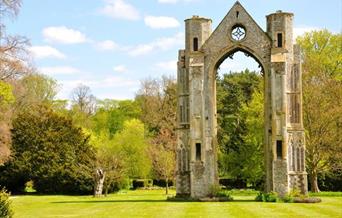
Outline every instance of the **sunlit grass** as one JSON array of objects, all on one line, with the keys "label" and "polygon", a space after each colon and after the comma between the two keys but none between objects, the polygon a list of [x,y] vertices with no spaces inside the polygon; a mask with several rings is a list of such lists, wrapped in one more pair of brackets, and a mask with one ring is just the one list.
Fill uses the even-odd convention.
[{"label": "sunlit grass", "polygon": [[[269,217],[341,217],[342,213],[342,197],[322,197],[322,203],[314,204],[306,204],[270,203],[254,202],[255,195],[233,195],[235,201],[231,202],[168,202],[163,190],[155,190],[151,191],[143,190],[137,191],[122,191],[116,194],[111,194],[107,197],[99,198],[94,198],[91,196],[41,196],[37,195],[17,196],[12,197],[13,206],[15,213],[15,217],[30,218],[53,217],[117,217],[121,218],[128,217],[159,217],[163,218],[176,217]],[[173,189],[170,194],[175,194]]]}]

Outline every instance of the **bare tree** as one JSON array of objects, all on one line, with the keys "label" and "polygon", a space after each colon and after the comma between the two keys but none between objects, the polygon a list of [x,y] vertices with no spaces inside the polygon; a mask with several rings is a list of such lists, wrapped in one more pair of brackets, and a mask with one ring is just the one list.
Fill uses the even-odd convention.
[{"label": "bare tree", "polygon": [[0,12],[1,16],[4,16],[12,18],[16,17],[18,14],[22,4],[22,0],[0,0]]},{"label": "bare tree", "polygon": [[11,18],[15,18],[19,12],[22,2],[21,0],[0,0],[0,80],[6,80],[11,79],[30,71],[30,56],[27,47],[29,45],[29,41],[26,37],[18,36],[14,36],[6,35],[5,31],[6,27],[4,21],[6,17]]},{"label": "bare tree", "polygon": [[95,112],[96,108],[96,100],[95,96],[91,94],[91,90],[90,87],[81,84],[72,90],[72,100],[74,105],[77,106],[80,111],[86,114],[90,114],[89,115]]}]

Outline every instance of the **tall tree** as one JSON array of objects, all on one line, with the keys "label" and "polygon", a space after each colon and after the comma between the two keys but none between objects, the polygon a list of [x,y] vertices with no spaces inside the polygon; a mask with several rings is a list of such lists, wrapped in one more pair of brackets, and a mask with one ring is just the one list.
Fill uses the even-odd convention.
[{"label": "tall tree", "polygon": [[126,176],[126,170],[124,160],[125,157],[121,145],[114,142],[114,140],[109,137],[108,133],[103,132],[100,134],[93,135],[91,142],[95,146],[96,150],[96,162],[94,172],[94,196],[99,197],[97,196],[102,196],[104,190],[106,195],[110,185],[121,180]]},{"label": "tall tree", "polygon": [[56,80],[48,76],[41,74],[35,73],[31,73],[21,78],[15,82],[14,94],[16,98],[16,102],[14,106],[15,110],[19,111],[23,108],[31,107],[31,106],[39,104],[43,104],[52,105],[56,97],[59,87]]},{"label": "tall tree", "polygon": [[1,168],[0,183],[6,186],[11,192],[22,192],[26,181],[33,180],[37,191],[43,193],[67,193],[82,194],[89,193],[93,190],[91,172],[93,164],[94,151],[89,142],[89,137],[83,134],[82,130],[74,126],[71,120],[62,117],[43,105],[36,105],[19,113],[13,122],[12,139],[12,145],[13,151],[12,158]]},{"label": "tall tree", "polygon": [[26,73],[29,69],[28,64],[29,57],[27,50],[28,40],[24,37],[7,35],[5,22],[7,18],[13,19],[18,15],[22,0],[0,0],[0,165],[7,159],[10,152],[10,134],[12,111],[8,104],[9,102],[13,104],[13,85],[13,80],[17,79],[19,75]]},{"label": "tall tree", "polygon": [[342,117],[342,84],[342,34],[333,34],[326,30],[313,31],[297,38],[297,43],[302,47],[303,61],[302,67],[303,69],[303,104],[304,114],[303,119],[306,132],[306,164],[309,175],[311,186],[311,191],[315,192],[319,192],[317,177],[329,171],[341,172],[342,168],[342,139],[341,135]]},{"label": "tall tree", "polygon": [[261,179],[262,175],[262,158],[261,154],[262,146],[262,138],[263,130],[259,128],[263,123],[263,116],[259,115],[263,113],[263,98],[261,85],[263,81],[262,76],[248,70],[242,71],[244,72],[224,74],[222,78],[217,78],[217,101],[218,123],[219,164],[219,171],[221,175],[233,178],[239,180],[243,180],[254,183]]},{"label": "tall tree", "polygon": [[[152,161],[152,167],[153,175],[166,180],[172,180],[174,175],[175,165],[176,134],[176,119],[177,97],[177,85],[174,79],[170,77],[163,76],[161,80],[155,79],[148,79],[143,81],[140,89],[136,97],[136,101],[140,103],[142,112],[140,117],[145,124],[150,135],[150,142],[151,146],[149,150],[149,154]],[[165,157],[165,162],[161,159],[161,155]]]},{"label": "tall tree", "polygon": [[150,173],[151,165],[151,161],[148,156],[148,140],[145,135],[144,124],[140,120],[134,119],[130,119],[132,120],[125,121],[122,130],[118,132],[114,135],[113,140],[117,145],[117,146],[122,148],[122,150],[124,157],[125,166],[127,170],[127,175],[131,178],[146,178]]},{"label": "tall tree", "polygon": [[157,178],[165,180],[166,187],[165,190],[166,196],[168,193],[168,188],[169,190],[168,184],[171,179],[173,179],[175,167],[175,153],[171,150],[166,150],[163,146],[159,146],[154,144],[150,146],[149,151],[150,156],[151,154],[152,165],[155,175],[156,173]]}]

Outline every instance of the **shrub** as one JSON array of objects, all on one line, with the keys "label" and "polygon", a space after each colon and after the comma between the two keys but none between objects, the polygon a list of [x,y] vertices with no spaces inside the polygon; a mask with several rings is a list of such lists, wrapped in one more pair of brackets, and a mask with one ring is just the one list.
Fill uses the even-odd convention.
[{"label": "shrub", "polygon": [[132,187],[134,190],[138,188],[151,187],[153,186],[153,180],[149,179],[136,179],[132,181],[132,186],[134,187]]},{"label": "shrub", "polygon": [[[153,181],[153,185],[155,186],[164,187],[165,189],[166,185],[166,180],[164,179],[154,179]],[[171,187],[169,186],[173,186],[173,181],[171,180],[168,181],[168,186]]]},{"label": "shrub", "polygon": [[261,202],[278,202],[276,201],[280,198],[278,198],[278,194],[275,192],[263,193],[265,192],[261,192],[256,196],[255,200]]},{"label": "shrub", "polygon": [[9,199],[9,193],[7,193],[5,189],[1,189],[0,192],[0,217],[3,218],[9,218],[13,217],[13,212],[11,208],[11,203]]},{"label": "shrub", "polygon": [[221,190],[220,186],[218,185],[211,185],[209,188],[209,197],[216,197],[219,193]]},{"label": "shrub", "polygon": [[218,185],[212,185],[211,187],[210,185],[209,196],[211,198],[221,198],[225,201],[232,201],[233,199],[229,192],[225,190],[222,190],[220,186]]}]

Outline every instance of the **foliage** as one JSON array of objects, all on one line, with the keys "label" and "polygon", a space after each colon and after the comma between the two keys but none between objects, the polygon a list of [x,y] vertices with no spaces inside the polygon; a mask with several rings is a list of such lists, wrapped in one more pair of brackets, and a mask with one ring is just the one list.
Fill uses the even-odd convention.
[{"label": "foliage", "polygon": [[254,196],[259,193],[258,191],[251,189],[234,189],[230,190],[231,195],[246,196]]},{"label": "foliage", "polygon": [[85,85],[81,84],[77,86],[77,87],[73,89],[71,94],[72,98],[73,106],[76,110],[78,110],[83,113],[87,115],[89,115],[95,112],[96,108],[96,100],[95,96],[91,94],[91,92],[90,87],[89,87]]},{"label": "foliage", "polygon": [[153,185],[153,180],[149,179],[134,179],[132,182],[132,186],[133,190],[140,188],[148,187],[152,187]]},{"label": "foliage", "polygon": [[127,175],[131,178],[145,178],[149,175],[151,167],[151,162],[147,154],[148,144],[148,140],[145,136],[145,132],[144,125],[140,120],[134,119],[130,119],[132,120],[125,121],[123,125],[123,129],[115,134],[113,138],[113,142],[122,149],[124,162],[125,163],[125,167],[127,171]]},{"label": "foliage", "polygon": [[[116,189],[116,187],[121,187],[126,178],[125,174],[126,172],[122,147],[118,145],[105,133],[97,134],[92,134],[91,140],[91,144],[95,146],[96,150],[96,162],[94,171],[95,171],[94,175],[95,189],[100,193],[94,193],[97,195],[102,195],[102,188],[96,189],[97,185],[103,187],[104,182],[105,194],[107,194],[109,190],[111,192],[110,188]],[[99,172],[103,173],[102,174],[101,178],[99,178]]]},{"label": "foliage", "polygon": [[300,190],[296,189],[291,189],[293,190],[289,190],[291,191],[285,195],[281,200],[286,203],[293,203],[296,199],[297,198],[303,199],[307,197],[306,196],[302,194],[301,194]]},{"label": "foliage", "polygon": [[212,198],[217,197],[221,197],[226,198],[226,201],[232,201],[233,199],[230,193],[226,190],[222,190],[220,186],[214,184],[209,187],[209,197]]},{"label": "foliage", "polygon": [[119,131],[123,129],[123,123],[127,120],[134,119],[138,119],[141,114],[141,109],[139,106],[138,102],[131,100],[121,100],[123,101],[116,100],[107,99],[103,100],[97,100],[97,109],[95,114],[90,118],[91,122],[90,129],[96,134],[102,134],[103,132],[108,133],[110,138],[111,138]]},{"label": "foliage", "polygon": [[94,152],[89,143],[88,137],[83,134],[81,129],[74,127],[71,121],[52,112],[49,108],[42,106],[37,106],[21,112],[13,122],[12,138],[13,142],[12,146],[13,150],[13,154],[11,160],[4,165],[0,178],[1,183],[13,192],[18,192],[22,191],[26,182],[32,180],[37,191],[41,193],[68,193],[79,194],[90,193],[92,189],[92,179],[90,175],[93,163]]},{"label": "foliage", "polygon": [[224,74],[222,78],[217,78],[217,101],[218,123],[219,164],[220,174],[237,179],[243,179],[254,184],[261,180],[263,173],[263,162],[262,158],[263,138],[263,98],[262,77],[248,70],[238,73]]},{"label": "foliage", "polygon": [[[322,175],[318,175],[318,181],[317,181],[321,191],[342,191],[342,173],[341,171],[337,171],[329,170],[329,172],[325,173]],[[311,184],[309,182],[309,188]]]},{"label": "foliage", "polygon": [[13,217],[13,213],[14,214],[12,209],[11,202],[9,199],[10,194],[6,192],[6,191],[3,187],[0,191],[0,217],[3,218],[9,218]]},{"label": "foliage", "polygon": [[31,73],[21,78],[15,82],[14,88],[14,92],[16,99],[15,107],[17,111],[39,104],[51,105],[57,94],[59,87],[56,80],[48,76],[41,74],[35,73]]},{"label": "foliage", "polygon": [[341,172],[342,168],[342,140],[341,135],[342,127],[342,105],[336,102],[342,102],[342,57],[341,48],[342,34],[333,34],[324,29],[320,31],[312,31],[297,39],[297,43],[301,46],[303,57],[303,104],[304,114],[303,119],[306,130],[306,164],[309,175],[311,186],[311,191],[319,192],[317,177],[326,173],[333,172]]},{"label": "foliage", "polygon": [[175,161],[175,153],[171,150],[167,150],[161,145],[151,145],[149,149],[149,153],[152,157],[151,158],[152,162],[152,166],[157,178],[166,180],[165,181],[166,194],[168,194],[168,187],[169,181],[173,178],[175,167],[176,162]]},{"label": "foliage", "polygon": [[141,116],[141,121],[145,124],[147,129],[154,136],[153,144],[163,145],[165,149],[171,150],[175,150],[176,140],[176,126],[177,90],[177,85],[173,77],[167,77],[163,76],[161,80],[153,79],[148,79],[142,82],[142,86],[138,92],[136,100],[140,105],[142,111]]},{"label": "foliage", "polygon": [[10,84],[6,83],[5,82],[0,80],[0,104],[2,108],[5,104],[6,105],[13,103],[15,100],[15,99],[12,92],[12,88]]},{"label": "foliage", "polygon": [[260,193],[256,196],[255,200],[261,202],[276,202],[278,200],[278,196],[277,193],[273,192],[266,193],[264,192],[258,192]]}]

